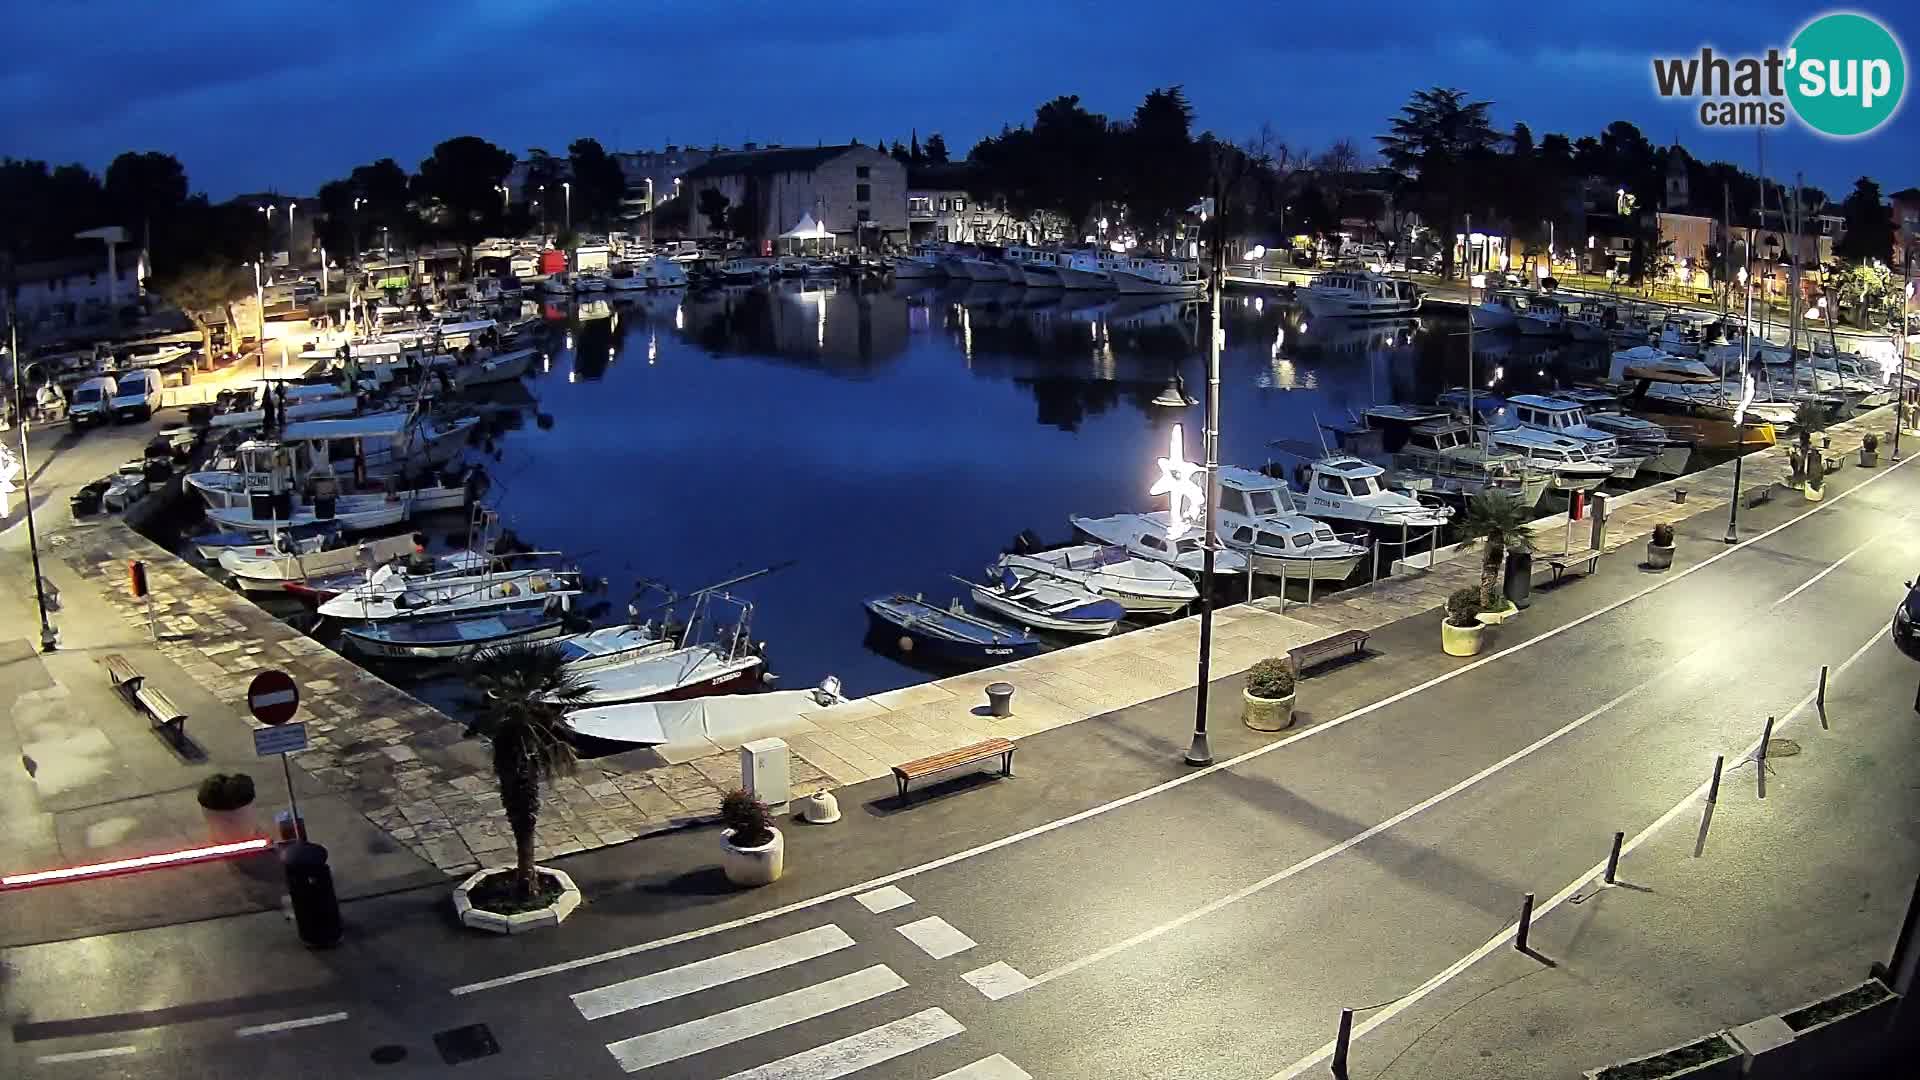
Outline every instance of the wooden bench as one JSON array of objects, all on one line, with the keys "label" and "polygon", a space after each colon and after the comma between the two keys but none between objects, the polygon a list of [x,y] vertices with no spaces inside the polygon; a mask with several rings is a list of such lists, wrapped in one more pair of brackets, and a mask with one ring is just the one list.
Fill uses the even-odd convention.
[{"label": "wooden bench", "polygon": [[138,708],[149,716],[153,727],[175,743],[182,739],[187,716],[160,689],[146,685],[145,677],[122,654],[109,654],[103,661],[113,685],[131,706]]},{"label": "wooden bench", "polygon": [[1296,676],[1308,665],[1339,654],[1351,648],[1351,654],[1357,656],[1365,650],[1371,632],[1355,629],[1340,632],[1331,636],[1288,650],[1288,656],[1291,667]]},{"label": "wooden bench", "polygon": [[894,766],[892,772],[898,784],[900,798],[905,801],[908,784],[912,780],[998,757],[1001,757],[1001,776],[1011,776],[1011,761],[1016,748],[1014,743],[1004,738],[992,738],[960,748]]},{"label": "wooden bench", "polygon": [[1557,584],[1565,573],[1577,566],[1583,566],[1583,573],[1590,576],[1597,568],[1597,561],[1603,552],[1590,548],[1559,553],[1549,553],[1544,556],[1544,560],[1552,571],[1553,582]]}]

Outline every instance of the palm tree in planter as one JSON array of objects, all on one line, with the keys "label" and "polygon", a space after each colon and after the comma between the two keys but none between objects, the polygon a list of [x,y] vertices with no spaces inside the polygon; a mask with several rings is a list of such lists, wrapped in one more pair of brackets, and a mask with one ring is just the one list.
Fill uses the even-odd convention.
[{"label": "palm tree in planter", "polygon": [[1511,497],[1484,491],[1470,500],[1463,525],[1466,537],[1484,539],[1481,568],[1480,601],[1483,612],[1499,612],[1502,619],[1513,610],[1513,604],[1501,596],[1501,573],[1508,552],[1531,553],[1534,549],[1534,537],[1528,529],[1528,510]]},{"label": "palm tree in planter", "polygon": [[543,784],[571,772],[577,761],[561,720],[567,705],[580,701],[590,690],[576,673],[567,669],[560,650],[542,645],[516,645],[484,653],[473,662],[472,683],[480,692],[477,715],[468,731],[488,737],[492,747],[492,764],[516,850],[512,895],[519,905],[535,904],[539,896],[536,877],[551,874],[535,866],[535,834]]}]

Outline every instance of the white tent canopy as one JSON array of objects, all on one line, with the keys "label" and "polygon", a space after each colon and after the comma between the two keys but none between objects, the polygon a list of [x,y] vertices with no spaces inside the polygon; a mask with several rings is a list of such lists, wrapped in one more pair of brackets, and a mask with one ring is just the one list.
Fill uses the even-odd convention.
[{"label": "white tent canopy", "polygon": [[794,228],[782,233],[780,238],[787,240],[828,240],[834,238],[834,234],[821,225],[810,213],[806,213]]}]

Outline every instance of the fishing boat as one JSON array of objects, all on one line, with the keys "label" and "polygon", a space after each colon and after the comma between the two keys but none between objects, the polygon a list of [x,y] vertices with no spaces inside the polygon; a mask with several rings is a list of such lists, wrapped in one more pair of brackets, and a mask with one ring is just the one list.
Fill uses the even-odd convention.
[{"label": "fishing boat", "polygon": [[1022,245],[1011,245],[1004,251],[1004,259],[1008,269],[1010,280],[1016,273],[1027,288],[1061,288],[1063,283],[1056,269],[1056,253],[1049,251],[1036,249]]},{"label": "fishing boat", "polygon": [[1550,296],[1536,296],[1531,298],[1526,311],[1516,318],[1515,328],[1520,335],[1526,337],[1560,337],[1565,335],[1565,312],[1558,300]]},{"label": "fishing boat", "polygon": [[459,456],[478,427],[479,417],[469,415],[445,422],[415,410],[396,410],[347,418],[304,421],[285,424],[277,434],[278,442],[294,447],[305,461],[295,461],[301,475],[330,471],[338,475],[381,476],[407,472],[416,473],[447,466]]},{"label": "fishing boat", "polygon": [[1564,307],[1563,325],[1566,335],[1572,340],[1578,342],[1606,342],[1610,340],[1610,330],[1603,312],[1589,303]]},{"label": "fishing boat", "polygon": [[1508,330],[1514,328],[1518,319],[1528,311],[1528,300],[1525,293],[1515,290],[1496,290],[1489,293],[1469,311],[1472,327],[1476,330]]},{"label": "fishing boat", "polygon": [[599,740],[653,746],[690,748],[692,756],[705,756],[717,750],[735,748],[748,741],[814,731],[816,714],[846,704],[837,679],[829,675],[817,689],[776,691],[745,695],[716,696],[680,701],[654,701],[595,706],[565,712],[561,722],[573,734]]},{"label": "fishing boat", "polygon": [[[368,566],[333,574],[310,576],[304,579],[282,583],[285,592],[315,607],[342,594],[364,585],[379,566]],[[417,548],[412,552],[389,562],[405,564],[412,574],[423,575],[434,573],[480,573],[493,563],[494,556],[483,551],[464,550],[438,555],[428,555],[423,549]]]},{"label": "fishing boat", "polygon": [[553,644],[566,666],[572,671],[587,671],[599,667],[622,663],[637,655],[662,652],[675,646],[672,639],[657,631],[649,624],[629,624],[593,629],[568,635]]},{"label": "fishing boat", "polygon": [[403,534],[312,551],[256,555],[249,549],[228,550],[219,556],[219,564],[244,591],[284,592],[288,584],[357,571],[365,572],[393,559],[410,556],[418,549],[419,540],[414,534]]},{"label": "fishing boat", "polygon": [[1207,282],[1198,262],[1193,260],[1174,261],[1139,258],[1117,260],[1107,268],[1115,288],[1122,294],[1198,297],[1204,290]]},{"label": "fishing boat", "polygon": [[925,601],[922,595],[893,594],[870,599],[864,603],[875,635],[892,641],[901,651],[939,662],[965,665],[1000,663],[1034,655],[1040,651],[1043,643],[1024,628],[1007,626],[965,611],[957,597],[944,609]]},{"label": "fishing boat", "polygon": [[943,249],[939,244],[921,244],[908,254],[893,257],[891,263],[896,279],[932,279],[943,278],[948,275],[942,265]]},{"label": "fishing boat", "polygon": [[1318,318],[1410,315],[1418,311],[1422,298],[1415,283],[1409,280],[1392,278],[1366,270],[1337,270],[1317,275],[1306,287],[1296,291],[1296,297],[1314,317]]},{"label": "fishing boat", "polygon": [[1111,633],[1127,612],[1120,604],[1048,575],[1029,570],[1023,573],[1010,566],[1001,565],[988,573],[995,580],[990,584],[969,583],[974,606],[1036,630],[1100,637]]},{"label": "fishing boat", "polygon": [[1511,411],[1511,421],[1519,425],[1576,440],[1586,445],[1590,458],[1611,465],[1616,479],[1632,479],[1647,456],[1622,450],[1613,434],[1586,424],[1584,406],[1572,401],[1542,395],[1524,394],[1507,398]]},{"label": "fishing boat", "polygon": [[289,525],[259,530],[246,529],[215,532],[194,536],[188,541],[201,557],[215,562],[228,550],[239,551],[257,556],[269,556],[293,551],[308,552],[320,550],[337,538],[341,530],[336,521],[317,521],[298,526]]},{"label": "fishing boat", "polygon": [[538,351],[529,347],[483,358],[470,363],[461,364],[454,372],[453,381],[455,387],[461,389],[490,384],[509,382],[521,378],[530,368]]},{"label": "fishing boat", "polygon": [[[1167,510],[1148,513],[1124,513],[1101,518],[1070,517],[1070,522],[1078,532],[1102,544],[1119,546],[1133,555],[1167,564],[1191,575],[1203,573],[1205,552],[1201,543],[1201,533],[1195,528],[1176,539],[1169,539],[1169,518]],[[1246,558],[1237,552],[1221,550],[1216,547],[1214,558],[1215,572],[1223,574],[1243,573],[1246,568]]]},{"label": "fishing boat", "polygon": [[374,621],[451,617],[493,608],[526,606],[556,600],[563,611],[583,588],[578,572],[548,568],[508,568],[506,557],[498,557],[476,572],[471,566],[449,570],[436,568],[422,575],[402,566],[386,565],[369,575],[364,583],[323,602],[318,609],[321,616],[365,622]]},{"label": "fishing boat", "polygon": [[[586,691],[583,697],[567,699],[573,705],[600,705],[653,700],[670,700],[758,690],[771,676],[766,672],[763,647],[751,641],[752,604],[717,591],[718,585],[693,594],[689,618],[677,641],[669,641],[667,648],[640,647],[590,654],[568,664]],[[715,610],[722,608],[733,612],[731,626],[715,626]],[[712,628],[705,640],[701,639],[702,626]]]},{"label": "fishing boat", "polygon": [[491,650],[559,637],[565,630],[562,614],[545,609],[505,609],[457,618],[410,620],[344,626],[341,631],[344,648],[369,657],[415,660],[463,660]]},{"label": "fishing boat", "polygon": [[1004,554],[994,569],[1009,568],[1017,573],[1044,574],[1103,598],[1114,600],[1129,613],[1162,614],[1179,611],[1197,599],[1198,593],[1193,581],[1168,563],[1134,557],[1122,546],[1078,544],[1046,549]]},{"label": "fishing boat", "polygon": [[1520,456],[1530,468],[1545,472],[1552,477],[1552,488],[1559,491],[1593,491],[1615,473],[1613,464],[1593,459],[1585,443],[1568,437],[1514,424],[1489,429],[1488,438],[1492,444]]},{"label": "fishing boat", "polygon": [[1476,440],[1472,429],[1440,407],[1425,408],[1391,405],[1369,407],[1362,415],[1366,434],[1376,440],[1368,445],[1351,430],[1342,437],[1345,450],[1389,467],[1390,486],[1411,493],[1426,493],[1464,505],[1478,494],[1489,493],[1505,496],[1530,509],[1537,506],[1552,481],[1547,473],[1530,470],[1521,457]]},{"label": "fishing boat", "polygon": [[1100,253],[1093,251],[1061,252],[1055,264],[1054,269],[1064,288],[1070,290],[1113,290],[1115,286],[1110,272],[1103,264]]}]

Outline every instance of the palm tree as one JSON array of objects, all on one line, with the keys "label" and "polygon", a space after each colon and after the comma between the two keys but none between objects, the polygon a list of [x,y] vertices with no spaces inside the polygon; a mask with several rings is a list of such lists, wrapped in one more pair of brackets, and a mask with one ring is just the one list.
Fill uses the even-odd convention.
[{"label": "palm tree", "polygon": [[567,669],[560,651],[544,645],[515,645],[480,655],[473,665],[472,684],[482,692],[469,734],[483,734],[491,741],[493,767],[516,848],[516,889],[523,900],[535,895],[535,832],[543,783],[571,772],[576,763],[576,753],[566,737],[560,720],[567,704],[579,702],[589,690],[576,673]]},{"label": "palm tree", "polygon": [[1534,537],[1527,527],[1529,520],[1526,509],[1516,500],[1497,493],[1481,492],[1469,502],[1463,528],[1469,538],[1485,537],[1481,573],[1481,595],[1483,606],[1490,611],[1496,609],[1502,567],[1507,551],[1530,552],[1534,549]]}]

